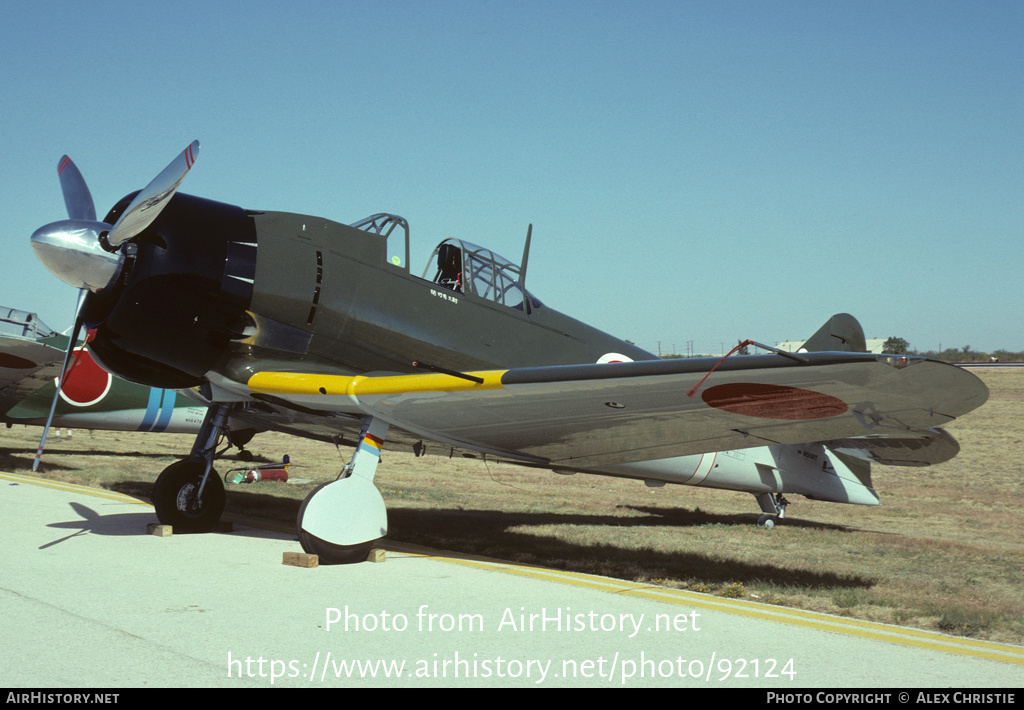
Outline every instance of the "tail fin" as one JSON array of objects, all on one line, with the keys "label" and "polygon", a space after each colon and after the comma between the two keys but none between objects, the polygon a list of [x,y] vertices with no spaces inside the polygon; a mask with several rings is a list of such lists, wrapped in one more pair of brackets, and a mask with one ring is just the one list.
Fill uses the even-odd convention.
[{"label": "tail fin", "polygon": [[867,352],[866,342],[863,329],[857,320],[850,314],[843,313],[834,315],[813,335],[804,344],[800,351],[814,352],[829,351],[852,352]]}]

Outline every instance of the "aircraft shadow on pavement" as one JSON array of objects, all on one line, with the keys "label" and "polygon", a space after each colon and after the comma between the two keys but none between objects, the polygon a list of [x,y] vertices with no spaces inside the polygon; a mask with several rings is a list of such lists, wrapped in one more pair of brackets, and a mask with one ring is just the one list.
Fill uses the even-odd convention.
[{"label": "aircraft shadow on pavement", "polygon": [[[752,526],[757,516],[733,515],[725,516],[673,509],[644,509],[649,515],[627,518],[605,515],[414,509],[391,506],[389,510],[389,539],[523,563],[626,578],[640,569],[647,578],[696,578],[709,583],[758,582],[809,588],[871,588],[876,579],[776,566],[770,563],[752,563],[686,551],[664,552],[648,548],[637,550],[606,544],[579,544],[554,536],[539,536],[514,530],[523,527],[562,525],[568,526],[603,525],[618,527],[690,527],[718,523],[732,525]],[[820,527],[817,523],[803,522],[805,527]]]},{"label": "aircraft shadow on pavement", "polygon": [[58,530],[71,530],[71,533],[42,545],[39,549],[47,549],[75,537],[87,534],[95,534],[109,536],[130,536],[146,534],[147,523],[155,522],[155,517],[151,511],[142,511],[135,513],[118,512],[111,514],[101,514],[91,507],[73,501],[68,503],[77,517],[70,520],[51,523],[46,526]]},{"label": "aircraft shadow on pavement", "polygon": [[[148,509],[130,513],[123,512],[101,513],[92,507],[72,501],[69,504],[77,518],[50,523],[46,526],[58,530],[74,531],[39,546],[40,550],[47,549],[76,537],[88,534],[107,536],[142,536],[150,534],[146,526],[159,522],[155,512]],[[208,534],[230,533],[245,536],[266,538],[267,533],[244,527],[233,530],[228,526],[223,530],[215,530]],[[175,531],[174,535],[192,535],[196,533]]]},{"label": "aircraft shadow on pavement", "polygon": [[[642,514],[630,517],[603,514],[406,508],[399,505],[389,506],[389,540],[459,553],[484,556],[521,563],[627,578],[640,569],[647,578],[697,578],[708,583],[758,582],[809,588],[871,588],[877,580],[860,576],[782,567],[767,563],[752,563],[688,551],[665,552],[649,548],[637,550],[606,544],[580,544],[552,535],[537,535],[516,530],[546,526],[602,526],[622,528],[677,528],[685,536],[686,529],[712,525],[752,527],[757,514],[715,514],[700,510],[669,507],[622,507]],[[72,520],[49,524],[53,528],[71,530],[70,534],[45,544],[47,548],[84,533],[107,535],[146,535],[146,524],[158,521],[152,511],[103,515],[82,504],[70,503],[78,517]],[[235,493],[229,490],[226,514],[260,515],[252,509],[274,510],[275,521],[293,520],[301,501],[267,493]],[[109,486],[112,490],[147,500],[153,484],[148,481],[124,481]],[[788,518],[785,526],[846,531],[847,527]],[[261,537],[265,533],[236,525],[233,535]],[[245,510],[232,510],[235,495]]]}]

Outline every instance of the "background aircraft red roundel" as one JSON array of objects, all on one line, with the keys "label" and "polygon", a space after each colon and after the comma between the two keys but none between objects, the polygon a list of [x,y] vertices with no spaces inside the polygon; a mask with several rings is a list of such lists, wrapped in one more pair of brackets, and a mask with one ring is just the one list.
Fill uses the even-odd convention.
[{"label": "background aircraft red roundel", "polygon": [[12,354],[0,352],[0,367],[11,369],[29,369],[35,367],[36,363],[30,360]]},{"label": "background aircraft red roundel", "polygon": [[77,348],[73,353],[74,361],[71,365],[60,394],[63,399],[73,405],[82,407],[92,405],[102,400],[110,389],[112,382],[112,376],[98,365],[84,348]]}]

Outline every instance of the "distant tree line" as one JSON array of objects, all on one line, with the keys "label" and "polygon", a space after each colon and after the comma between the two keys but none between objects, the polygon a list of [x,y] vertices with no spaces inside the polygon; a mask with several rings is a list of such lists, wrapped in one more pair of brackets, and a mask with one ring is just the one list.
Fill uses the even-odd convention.
[{"label": "distant tree line", "polygon": [[[918,355],[950,362],[963,363],[1002,362],[1024,362],[1024,351],[1011,351],[1002,349],[989,352],[975,351],[968,345],[958,348],[947,348],[940,351],[933,350],[921,352],[911,348],[910,343],[903,338],[893,336],[884,341],[882,352],[889,354],[897,354]],[[663,359],[687,358],[685,354],[663,354]],[[751,352],[749,347],[745,346],[738,350],[736,354],[746,355]]]},{"label": "distant tree line", "polygon": [[966,363],[989,362],[1019,362],[1024,361],[1024,351],[1011,351],[1002,349],[989,352],[975,351],[968,345],[958,348],[947,348],[940,351],[935,350],[920,352],[911,348],[909,343],[905,339],[894,336],[887,339],[883,346],[882,353],[919,355],[952,362]]}]

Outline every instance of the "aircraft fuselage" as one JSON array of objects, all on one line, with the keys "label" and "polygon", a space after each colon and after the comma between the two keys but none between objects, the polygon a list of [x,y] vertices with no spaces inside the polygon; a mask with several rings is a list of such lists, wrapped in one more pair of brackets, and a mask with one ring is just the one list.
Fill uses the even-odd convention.
[{"label": "aircraft fuselage", "polygon": [[632,359],[649,359],[653,355],[545,306],[512,308],[471,292],[468,288],[457,290],[411,274],[407,265],[394,265],[386,260],[387,246],[384,236],[309,216],[267,212],[254,218],[259,243],[252,311],[258,315],[295,326],[311,335],[308,354],[319,360],[340,364],[357,372],[388,370],[408,372],[414,359],[456,370],[486,369],[593,362],[607,353],[620,353]]},{"label": "aircraft fuselage", "polygon": [[[449,288],[411,273],[408,265],[389,262],[386,236],[320,218],[282,212],[256,212],[178,193],[141,237],[118,284],[110,292],[90,295],[86,322],[98,332],[91,345],[101,363],[126,378],[154,386],[179,388],[199,385],[213,372],[243,384],[252,373],[269,368],[358,373],[374,371],[412,372],[414,360],[457,371],[594,362],[609,354],[635,360],[654,358],[652,354],[560,313],[529,296],[516,307],[476,294],[471,285]],[[109,222],[127,205],[130,195],[111,211]]]}]

